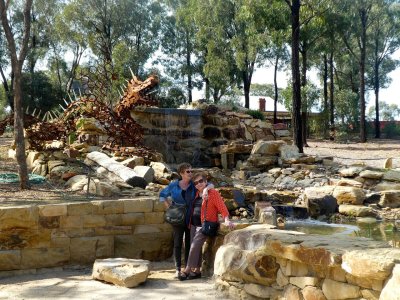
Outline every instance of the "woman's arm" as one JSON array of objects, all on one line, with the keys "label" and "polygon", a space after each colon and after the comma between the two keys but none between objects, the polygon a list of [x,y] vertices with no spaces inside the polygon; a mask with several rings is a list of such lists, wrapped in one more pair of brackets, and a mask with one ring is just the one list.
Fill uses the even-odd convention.
[{"label": "woman's arm", "polygon": [[159,201],[164,203],[165,207],[168,208],[170,207],[172,201],[171,201],[169,197],[171,197],[171,191],[172,187],[171,186],[172,184],[170,183],[169,185],[162,190],[161,189],[160,194]]}]

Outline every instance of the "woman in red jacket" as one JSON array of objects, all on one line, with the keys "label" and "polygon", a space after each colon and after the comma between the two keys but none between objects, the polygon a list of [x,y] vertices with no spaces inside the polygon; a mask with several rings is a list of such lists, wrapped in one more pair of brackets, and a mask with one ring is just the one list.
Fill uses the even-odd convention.
[{"label": "woman in red jacket", "polygon": [[204,219],[205,220],[213,222],[218,222],[218,212],[222,215],[225,221],[225,225],[232,229],[234,227],[233,223],[229,220],[229,213],[219,192],[214,189],[209,189],[207,198],[201,196],[207,185],[206,177],[204,173],[196,173],[193,177],[193,183],[197,190],[196,196],[192,204],[192,212],[190,221],[192,241],[190,249],[189,256],[185,270],[181,275],[180,280],[200,278],[201,274],[200,270],[202,261],[202,247],[207,238],[201,231],[201,225]]}]

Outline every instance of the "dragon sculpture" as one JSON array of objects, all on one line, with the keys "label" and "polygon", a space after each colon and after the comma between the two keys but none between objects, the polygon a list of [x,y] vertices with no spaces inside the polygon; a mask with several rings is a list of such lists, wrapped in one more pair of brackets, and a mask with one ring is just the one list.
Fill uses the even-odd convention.
[{"label": "dragon sculpture", "polygon": [[[82,117],[91,118],[95,118],[103,127],[107,133],[108,139],[103,148],[113,151],[121,151],[126,154],[149,154],[150,150],[146,148],[142,145],[143,135],[143,128],[131,118],[130,111],[136,106],[153,106],[159,104],[152,96],[150,92],[159,82],[157,76],[153,75],[141,82],[135,75],[129,80],[126,88],[117,105],[113,108],[108,107],[106,104],[100,101],[93,96],[82,96],[76,100],[70,102],[61,115],[50,121],[43,121],[36,117],[28,114],[24,115],[24,125],[30,149],[43,150],[46,141],[59,140],[66,141],[69,134],[76,131],[76,120]],[[3,134],[7,126],[12,126],[14,122],[13,114],[0,122],[0,136]]]}]

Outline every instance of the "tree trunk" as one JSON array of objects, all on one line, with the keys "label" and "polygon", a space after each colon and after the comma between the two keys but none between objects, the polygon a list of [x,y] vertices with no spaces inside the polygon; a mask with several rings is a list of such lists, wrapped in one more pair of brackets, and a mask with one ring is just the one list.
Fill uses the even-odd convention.
[{"label": "tree trunk", "polygon": [[292,120],[293,140],[294,144],[298,147],[300,153],[303,153],[303,147],[302,130],[301,126],[302,122],[301,117],[301,90],[300,81],[299,58],[299,48],[300,26],[299,17],[300,19],[300,0],[293,0],[291,5],[292,31],[292,41],[291,45],[292,51],[291,63],[292,71],[292,87],[293,91],[292,106]]},{"label": "tree trunk", "polygon": [[366,136],[365,112],[365,70],[366,48],[366,43],[367,15],[365,9],[361,9],[360,14],[362,26],[361,40],[360,57],[360,142],[365,143],[367,139]]},{"label": "tree trunk", "polygon": [[[375,138],[379,138],[381,137],[380,126],[379,105],[379,91],[380,87],[379,72],[379,63],[376,59],[374,66],[374,83],[375,103]],[[377,57],[377,53],[376,56],[374,57]]]},{"label": "tree trunk", "polygon": [[187,78],[188,98],[188,102],[191,103],[192,103],[192,88],[193,90],[192,81],[192,75],[191,56],[191,49],[189,33],[187,31],[186,33],[186,58],[187,74]]},{"label": "tree trunk", "polygon": [[22,67],[25,60],[29,45],[28,44],[30,33],[32,0],[26,0],[23,11],[24,23],[24,27],[22,41],[19,50],[19,54],[17,57],[17,49],[14,37],[7,18],[7,7],[4,0],[0,0],[0,17],[6,38],[11,59],[12,69],[14,76],[13,88],[14,90],[14,134],[16,146],[16,156],[18,164],[18,169],[21,189],[29,189],[29,184],[27,167],[25,155],[25,143],[23,131],[23,122],[22,99],[21,79]]},{"label": "tree trunk", "polygon": [[331,130],[334,130],[335,125],[334,120],[334,74],[333,55],[333,50],[330,54],[329,61],[329,66],[330,72],[329,70],[330,76],[329,75],[330,79],[329,98],[330,106],[329,112],[330,116],[330,124]]},{"label": "tree trunk", "polygon": [[242,76],[244,92],[245,102],[245,108],[249,109],[250,97],[250,82],[247,77],[247,75],[245,71],[242,71]]},{"label": "tree trunk", "polygon": [[[302,115],[301,113],[302,119],[302,133],[303,145],[304,147],[308,147],[307,140],[307,127],[308,123],[307,116],[308,107],[307,98],[305,93],[303,93],[304,98],[302,100]],[[306,87],[307,83],[307,51],[305,50],[307,46],[305,46],[303,50],[303,52],[301,52],[302,56],[302,60],[301,81],[301,86],[303,87],[303,91]]]},{"label": "tree trunk", "polygon": [[205,98],[208,103],[210,99],[210,83],[208,78],[204,78],[205,86]]},{"label": "tree trunk", "polygon": [[21,77],[21,69],[15,71],[14,88],[14,131],[16,147],[16,157],[19,169],[20,189],[29,189],[29,182],[27,165],[26,161],[25,148],[24,129],[23,120],[24,116],[22,108],[22,100]]},{"label": "tree trunk", "polygon": [[324,54],[323,59],[324,68],[323,71],[323,91],[324,103],[323,108],[324,136],[325,137],[327,136],[329,124],[328,117],[328,59],[326,54]]},{"label": "tree trunk", "polygon": [[276,56],[274,68],[274,111],[273,120],[273,124],[277,124],[277,109],[278,95],[277,76],[278,67],[279,61],[279,55],[277,54]]},{"label": "tree trunk", "polygon": [[8,83],[3,71],[2,67],[0,65],[0,74],[2,78],[3,84],[4,89],[6,94],[7,100],[7,102],[10,107],[13,112],[14,110],[14,105],[13,101],[12,90],[10,90]]}]

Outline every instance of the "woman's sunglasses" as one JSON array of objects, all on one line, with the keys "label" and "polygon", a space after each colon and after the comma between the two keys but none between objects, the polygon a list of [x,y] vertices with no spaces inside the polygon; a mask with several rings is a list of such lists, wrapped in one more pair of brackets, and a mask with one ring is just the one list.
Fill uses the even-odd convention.
[{"label": "woman's sunglasses", "polygon": [[201,183],[204,183],[204,179],[199,179],[201,180],[195,181],[193,182],[195,186],[196,186]]}]

